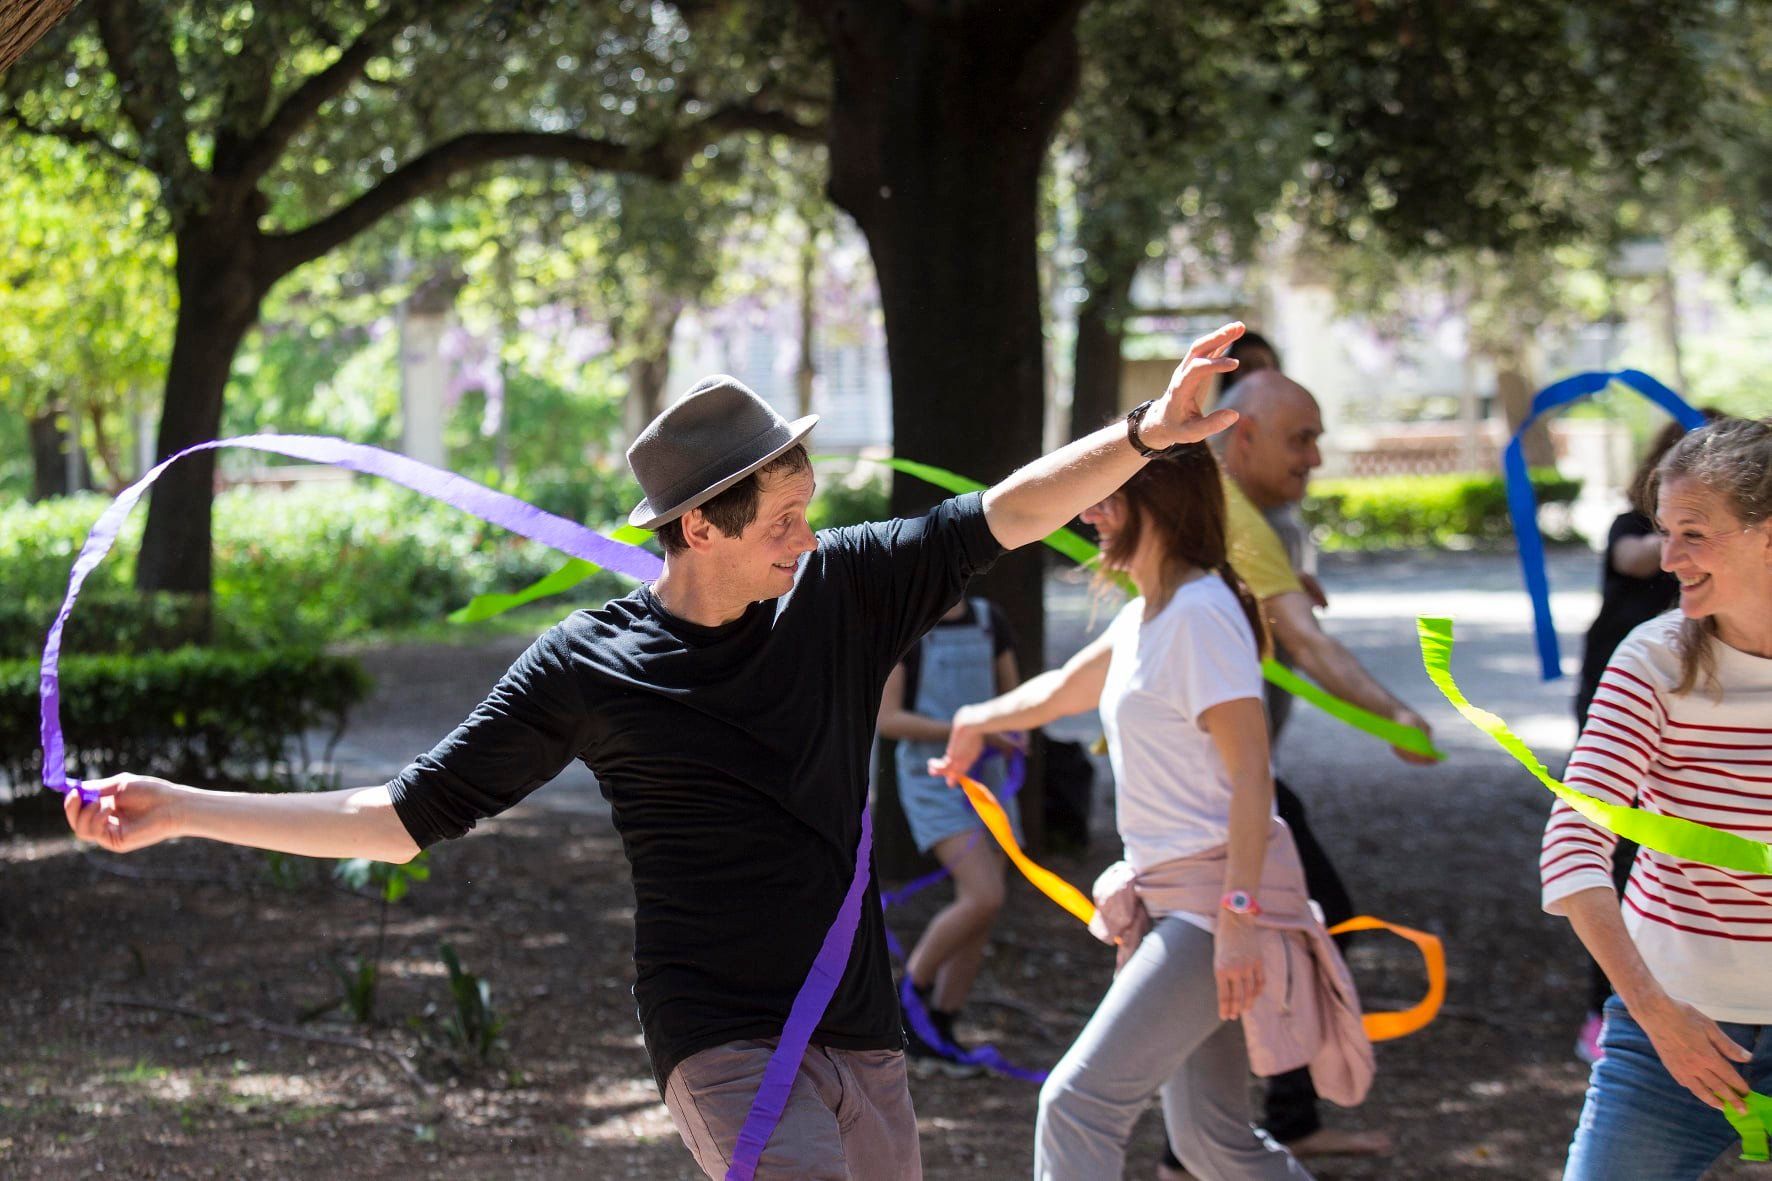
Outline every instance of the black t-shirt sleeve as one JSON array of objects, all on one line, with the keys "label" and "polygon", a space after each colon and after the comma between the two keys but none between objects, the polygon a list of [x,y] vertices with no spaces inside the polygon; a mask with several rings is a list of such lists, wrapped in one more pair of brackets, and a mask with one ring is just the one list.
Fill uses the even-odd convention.
[{"label": "black t-shirt sleeve", "polygon": [[1651,535],[1656,531],[1653,521],[1647,514],[1633,510],[1618,515],[1614,520],[1609,530],[1608,541],[1608,549],[1620,540]]},{"label": "black t-shirt sleeve", "polygon": [[1001,656],[1004,652],[1013,650],[1015,646],[1015,637],[1007,616],[995,602],[988,602],[993,643],[993,657]]},{"label": "black t-shirt sleeve", "polygon": [[388,787],[397,814],[419,847],[467,834],[478,820],[507,810],[555,776],[589,744],[590,719],[564,637],[558,627],[541,637],[515,661],[482,703],[428,754],[419,756]]},{"label": "black t-shirt sleeve", "polygon": [[980,492],[944,500],[923,516],[855,526],[834,531],[826,537],[833,553],[848,570],[850,584],[863,618],[878,622],[873,631],[881,644],[879,654],[888,667],[902,658],[908,650],[958,600],[970,578],[988,568],[1005,550],[988,528]]}]

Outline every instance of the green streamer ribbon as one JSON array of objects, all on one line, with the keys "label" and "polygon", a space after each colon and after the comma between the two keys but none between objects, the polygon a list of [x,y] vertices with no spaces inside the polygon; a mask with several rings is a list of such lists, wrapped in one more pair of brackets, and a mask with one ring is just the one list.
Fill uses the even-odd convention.
[{"label": "green streamer ribbon", "polygon": [[1265,679],[1279,688],[1296,696],[1351,727],[1371,735],[1395,747],[1442,761],[1446,756],[1423,731],[1371,712],[1336,696],[1302,677],[1276,660],[1270,658],[1263,661],[1262,669]]},{"label": "green streamer ribbon", "polygon": [[[1440,760],[1445,757],[1422,730],[1383,717],[1337,697],[1271,659],[1263,662],[1264,677],[1276,686],[1312,704],[1343,723],[1401,749]],[[447,617],[453,623],[476,623],[526,603],[571,589],[598,570],[594,564],[575,558],[557,570],[529,586],[513,593],[481,595]],[[895,456],[871,460],[957,495],[986,489],[987,485],[946,469]],[[1098,565],[1101,551],[1084,537],[1067,528],[1060,528],[1042,540],[1046,545],[1084,567]],[[610,535],[616,540],[638,544],[650,535],[625,525]],[[811,457],[816,462],[840,461],[849,457],[821,455]]]},{"label": "green streamer ribbon", "polygon": [[1578,791],[1555,779],[1522,740],[1512,733],[1500,717],[1471,705],[1450,675],[1450,664],[1454,641],[1451,619],[1418,617],[1417,626],[1423,663],[1430,679],[1459,713],[1504,749],[1542,783],[1584,818],[1640,845],[1680,859],[1753,874],[1772,875],[1772,845],[1680,817],[1660,815],[1631,806],[1608,803]]},{"label": "green streamer ribbon", "polygon": [[[872,460],[897,471],[925,481],[956,495],[986,489],[985,484],[950,471],[910,460],[891,457]],[[1098,562],[1100,557],[1099,549],[1082,536],[1067,528],[1060,528],[1042,540],[1046,545],[1083,566],[1088,567]],[[824,460],[837,457],[816,457]]]},{"label": "green streamer ribbon", "polygon": [[1746,1108],[1745,1112],[1736,1112],[1726,1101],[1722,1111],[1742,1140],[1741,1160],[1764,1163],[1772,1158],[1769,1148],[1769,1132],[1772,1128],[1772,1097],[1758,1092],[1750,1092],[1742,1098]]},{"label": "green streamer ribbon", "polygon": [[[488,593],[477,596],[466,605],[446,616],[450,622],[463,624],[480,622],[539,599],[563,593],[584,581],[600,570],[599,566],[582,559],[574,558],[556,570],[521,590],[507,593]],[[652,533],[625,524],[608,534],[613,540],[638,545],[650,540]]]},{"label": "green streamer ribbon", "polygon": [[[1417,628],[1424,667],[1430,679],[1461,715],[1497,743],[1551,791],[1586,819],[1644,847],[1685,860],[1754,874],[1772,874],[1772,845],[1681,818],[1650,813],[1638,808],[1605,802],[1571,788],[1551,776],[1545,766],[1497,715],[1471,705],[1451,676],[1450,665],[1454,644],[1452,620],[1418,616]],[[1772,1129],[1772,1096],[1750,1091],[1742,1100],[1746,1109],[1738,1113],[1726,1101],[1722,1111],[1743,1141],[1742,1160],[1768,1161],[1768,1129]]]}]

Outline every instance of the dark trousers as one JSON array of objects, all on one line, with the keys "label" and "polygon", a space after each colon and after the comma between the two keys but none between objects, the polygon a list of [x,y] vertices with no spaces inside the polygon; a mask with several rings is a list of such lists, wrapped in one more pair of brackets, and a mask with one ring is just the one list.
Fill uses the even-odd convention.
[{"label": "dark trousers", "polygon": [[[1303,803],[1282,779],[1275,777],[1276,811],[1290,828],[1299,853],[1308,891],[1322,909],[1326,925],[1331,927],[1355,915],[1352,901],[1340,876],[1310,829]],[[1306,1067],[1268,1078],[1266,1088],[1263,1126],[1273,1138],[1282,1142],[1297,1140],[1321,1128],[1317,1094]],[[1166,1145],[1165,1161],[1177,1169],[1182,1165]]]}]

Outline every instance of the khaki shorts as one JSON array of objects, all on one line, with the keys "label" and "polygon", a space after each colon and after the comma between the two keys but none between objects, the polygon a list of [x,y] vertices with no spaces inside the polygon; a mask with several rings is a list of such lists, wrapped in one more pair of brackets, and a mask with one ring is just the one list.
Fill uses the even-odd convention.
[{"label": "khaki shorts", "polygon": [[[836,1181],[920,1181],[922,1174],[917,1130],[902,1050],[851,1051],[808,1046],[781,1120],[767,1144],[755,1175],[761,1181],[808,1179]],[[703,1171],[716,1181],[724,1178],[739,1133],[777,1042],[772,1039],[733,1042],[698,1052],[679,1064],[668,1078],[664,1099],[677,1129]]]}]

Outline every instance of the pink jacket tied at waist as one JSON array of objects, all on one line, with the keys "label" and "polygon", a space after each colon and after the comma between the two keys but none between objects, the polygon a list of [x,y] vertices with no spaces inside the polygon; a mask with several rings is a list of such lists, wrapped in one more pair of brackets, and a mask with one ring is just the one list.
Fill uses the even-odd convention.
[{"label": "pink jacket tied at waist", "polygon": [[[1267,1077],[1308,1065],[1318,1094],[1341,1106],[1354,1106],[1364,1100],[1375,1074],[1374,1054],[1363,1027],[1359,1000],[1350,972],[1309,899],[1298,854],[1287,825],[1276,817],[1270,834],[1259,890],[1264,987],[1242,1020],[1252,1070]],[[1150,911],[1215,915],[1223,892],[1227,847],[1223,846],[1165,862],[1137,874],[1126,861],[1114,864],[1097,879],[1093,891],[1098,913],[1089,928],[1100,940],[1117,945],[1116,971],[1126,962],[1152,924]]]}]

